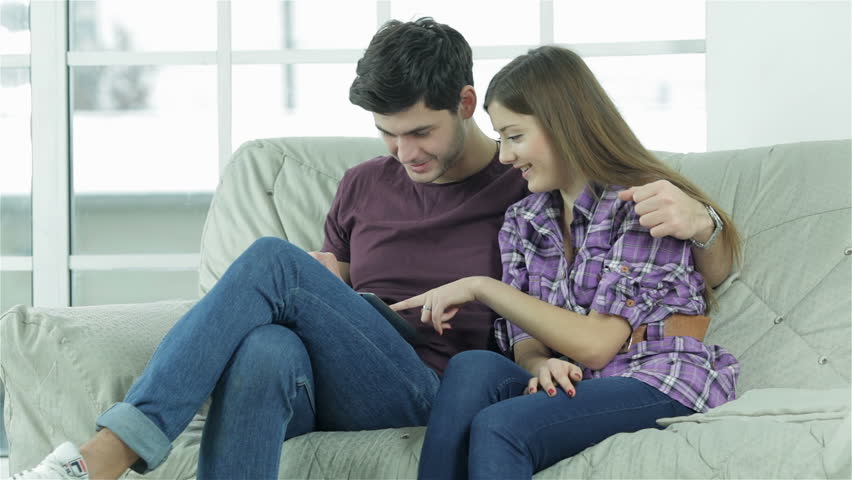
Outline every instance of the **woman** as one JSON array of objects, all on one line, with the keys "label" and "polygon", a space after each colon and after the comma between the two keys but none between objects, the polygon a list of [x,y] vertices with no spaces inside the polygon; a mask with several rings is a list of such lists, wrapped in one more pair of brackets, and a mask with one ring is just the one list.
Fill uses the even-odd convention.
[{"label": "woman", "polygon": [[467,277],[392,306],[397,310],[422,306],[422,322],[432,322],[439,333],[450,326],[460,305],[479,300],[501,315],[496,330],[499,344],[516,362],[492,352],[472,351],[456,355],[447,368],[430,418],[420,462],[420,478],[525,478],[614,434],[656,427],[656,419],[702,412],[734,398],[739,363],[723,348],[705,345],[670,318],[673,314],[702,316],[711,296],[694,264],[689,242],[671,237],[653,238],[634,210],[632,191],[621,187],[655,181],[668,181],[712,208],[726,227],[719,239],[737,257],[739,239],[730,218],[688,180],[660,163],[640,144],[582,59],[569,50],[545,45],[512,61],[491,80],[484,105],[501,140],[500,160],[522,170],[532,194],[509,208],[499,236],[503,266],[503,282],[483,277]]}]

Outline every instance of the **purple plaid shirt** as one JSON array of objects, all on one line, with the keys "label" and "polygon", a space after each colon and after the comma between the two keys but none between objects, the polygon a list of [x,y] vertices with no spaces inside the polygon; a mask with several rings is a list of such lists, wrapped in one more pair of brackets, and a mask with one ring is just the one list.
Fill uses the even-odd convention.
[{"label": "purple plaid shirt", "polygon": [[[709,346],[691,337],[663,337],[663,321],[672,314],[700,315],[705,311],[703,277],[695,271],[689,243],[672,237],[653,238],[639,222],[633,203],[619,200],[616,194],[622,187],[599,188],[599,197],[588,186],[575,201],[571,230],[574,252],[573,264],[569,266],[565,254],[561,226],[562,198],[558,192],[535,193],[508,208],[499,236],[504,282],[543,301],[587,316],[591,310],[624,317],[634,329],[646,323],[648,340],[633,344],[626,353],[617,354],[609,364],[599,371],[583,367],[584,379],[620,376],[635,378],[650,385],[697,412],[703,412],[735,398],[735,386],[740,366],[736,358],[719,346]],[[495,330],[498,343],[507,354],[517,342],[531,337],[517,326],[498,318]]]}]

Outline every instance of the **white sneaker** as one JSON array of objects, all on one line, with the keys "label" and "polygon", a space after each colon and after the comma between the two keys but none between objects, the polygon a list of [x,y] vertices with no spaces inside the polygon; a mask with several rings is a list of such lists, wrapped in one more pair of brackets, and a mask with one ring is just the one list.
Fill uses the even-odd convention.
[{"label": "white sneaker", "polygon": [[40,463],[34,468],[12,476],[10,480],[63,479],[67,479],[84,480],[89,478],[88,470],[84,460],[77,447],[70,442],[65,442],[59,446]]}]

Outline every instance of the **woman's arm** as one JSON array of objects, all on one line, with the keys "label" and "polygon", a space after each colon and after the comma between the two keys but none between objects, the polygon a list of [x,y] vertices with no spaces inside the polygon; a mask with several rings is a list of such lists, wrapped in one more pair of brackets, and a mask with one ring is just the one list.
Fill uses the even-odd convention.
[{"label": "woman's arm", "polygon": [[530,296],[496,280],[486,277],[471,277],[474,284],[474,299],[487,305],[499,315],[522,329],[544,345],[593,369],[600,369],[607,365],[618,352],[633,330],[623,317],[603,314],[593,310],[587,315],[582,315],[548,303]]},{"label": "woman's arm", "polygon": [[539,363],[546,360],[552,356],[549,348],[539,341],[533,338],[529,338],[521,341],[515,344],[513,349],[515,362],[533,375],[537,375],[536,368]]},{"label": "woman's arm", "polygon": [[574,385],[582,380],[583,376],[582,369],[576,365],[561,359],[553,358],[550,349],[534,338],[527,338],[516,343],[513,348],[516,362],[533,376],[528,383],[527,392],[531,394],[536,393],[539,387],[550,396],[555,396],[556,392],[554,382],[558,384],[569,396],[573,397],[575,393]]},{"label": "woman's arm", "polygon": [[620,316],[606,315],[593,311],[587,316],[548,304],[495,279],[488,277],[466,277],[390,306],[394,311],[421,307],[421,322],[431,323],[441,335],[461,305],[474,301],[482,302],[502,317],[516,325],[548,347],[593,369],[600,369],[607,365],[620,349],[632,331],[626,320]]}]

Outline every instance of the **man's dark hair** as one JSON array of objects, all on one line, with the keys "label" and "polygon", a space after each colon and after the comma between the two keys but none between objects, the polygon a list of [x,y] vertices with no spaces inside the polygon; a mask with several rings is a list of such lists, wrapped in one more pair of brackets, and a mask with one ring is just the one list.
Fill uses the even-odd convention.
[{"label": "man's dark hair", "polygon": [[449,110],[453,113],[457,111],[462,87],[473,84],[472,59],[471,48],[463,36],[451,27],[435,22],[431,17],[424,17],[412,22],[403,22],[392,20],[384,24],[374,36],[363,57],[358,61],[355,79],[351,85],[349,98],[352,103],[374,113],[385,114],[398,113],[411,107],[422,99],[427,107],[433,110]]}]

